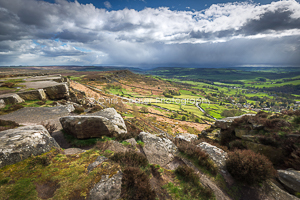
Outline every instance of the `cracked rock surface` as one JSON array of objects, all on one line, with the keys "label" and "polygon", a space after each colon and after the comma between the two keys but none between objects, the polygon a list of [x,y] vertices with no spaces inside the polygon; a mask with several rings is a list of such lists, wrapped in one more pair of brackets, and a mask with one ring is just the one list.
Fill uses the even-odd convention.
[{"label": "cracked rock surface", "polygon": [[50,151],[52,147],[60,148],[54,139],[50,135],[46,129],[41,125],[36,125],[34,126],[26,126],[8,130],[0,132],[0,168],[4,167],[4,166],[16,163],[21,161],[31,156],[36,156],[44,153]]}]

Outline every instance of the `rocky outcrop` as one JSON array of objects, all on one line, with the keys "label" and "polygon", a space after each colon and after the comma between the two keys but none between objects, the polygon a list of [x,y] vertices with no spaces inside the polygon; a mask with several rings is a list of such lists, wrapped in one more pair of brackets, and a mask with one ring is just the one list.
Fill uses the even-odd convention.
[{"label": "rocky outcrop", "polygon": [[166,166],[169,162],[171,162],[178,153],[178,149],[177,148],[173,143],[173,142],[166,138],[162,137],[162,138],[149,133],[143,132],[142,131],[139,135],[140,140],[144,143],[143,151],[148,159],[149,163],[154,164],[158,164],[162,166]]},{"label": "rocky outcrop", "polygon": [[119,172],[111,177],[108,175],[103,175],[100,180],[90,191],[88,200],[115,200],[120,198],[121,191],[122,177],[123,175],[121,171],[119,171]]},{"label": "rocky outcrop", "polygon": [[0,168],[4,167],[4,166],[16,163],[21,161],[31,156],[34,156],[42,154],[51,150],[52,146],[53,147],[61,148],[59,146],[44,127],[40,125],[34,126],[26,126],[8,130],[0,132]]},{"label": "rocky outcrop", "polygon": [[221,169],[225,169],[225,162],[227,157],[227,153],[221,149],[206,142],[203,142],[197,145],[197,147],[199,147],[208,154],[212,161]]},{"label": "rocky outcrop", "polygon": [[93,138],[105,136],[112,136],[115,134],[122,134],[127,133],[126,125],[122,117],[112,108],[106,109],[88,116],[68,116],[60,118],[60,122],[65,132],[74,136],[80,139],[89,138]]},{"label": "rocky outcrop", "polygon": [[7,95],[3,95],[2,97],[0,97],[5,103],[6,104],[16,104],[24,102],[24,98],[23,100],[19,95],[15,94],[11,94]]},{"label": "rocky outcrop", "polygon": [[300,172],[293,169],[288,169],[286,170],[278,170],[278,176],[281,183],[289,190],[294,193],[300,193]]},{"label": "rocky outcrop", "polygon": [[108,159],[109,158],[107,158],[103,156],[98,156],[96,160],[88,166],[87,171],[88,169],[88,173],[90,173],[95,168],[103,162]]},{"label": "rocky outcrop", "polygon": [[3,99],[0,99],[0,109],[5,107],[6,105]]},{"label": "rocky outcrop", "polygon": [[27,100],[42,100],[46,99],[46,95],[43,89],[37,89],[39,90],[34,90],[23,92],[18,93],[18,94],[22,99]]},{"label": "rocky outcrop", "polygon": [[49,99],[57,100],[60,99],[65,99],[69,98],[69,89],[66,83],[60,83],[62,84],[58,84],[53,86],[43,88]]},{"label": "rocky outcrop", "polygon": [[255,116],[255,114],[244,114],[244,115],[233,117],[229,117],[218,120],[216,120],[215,125],[217,127],[223,129],[228,129],[231,125],[234,120],[242,117],[247,115],[250,116]]}]

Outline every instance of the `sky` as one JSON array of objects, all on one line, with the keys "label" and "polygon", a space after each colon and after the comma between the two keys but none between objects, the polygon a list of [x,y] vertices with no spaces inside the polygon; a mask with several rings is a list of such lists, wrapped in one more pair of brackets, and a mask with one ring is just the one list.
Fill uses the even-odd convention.
[{"label": "sky", "polygon": [[87,0],[0,0],[0,66],[19,65],[32,65],[36,66],[51,65],[87,65],[142,67],[170,66],[195,67],[216,66],[220,67],[243,66],[300,66],[300,1],[292,0],[272,1],[268,0],[244,1],[208,0],[117,0],[111,1]]}]

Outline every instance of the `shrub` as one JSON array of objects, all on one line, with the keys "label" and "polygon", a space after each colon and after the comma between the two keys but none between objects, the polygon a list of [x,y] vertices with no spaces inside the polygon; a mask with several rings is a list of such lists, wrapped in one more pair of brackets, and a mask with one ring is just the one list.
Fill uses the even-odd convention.
[{"label": "shrub", "polygon": [[84,112],[84,108],[82,107],[76,107],[74,111],[73,112],[73,113],[80,114]]},{"label": "shrub", "polygon": [[37,166],[38,165],[44,166],[45,167],[49,165],[50,163],[49,158],[45,156],[38,156],[34,158],[28,163],[28,167],[31,168],[33,168]]},{"label": "shrub", "polygon": [[121,197],[122,199],[141,200],[139,199],[148,200],[155,200],[156,196],[156,195],[155,191],[150,188],[152,188],[150,184],[149,176],[144,172],[138,168],[136,167],[128,167],[123,170],[122,186]]},{"label": "shrub", "polygon": [[88,113],[93,113],[99,111],[103,109],[101,106],[97,105],[93,107]]},{"label": "shrub", "polygon": [[200,185],[199,181],[199,177],[198,176],[194,171],[193,169],[187,166],[179,166],[175,171],[176,175],[180,177],[183,181],[192,183],[192,184],[196,186]]},{"label": "shrub", "polygon": [[269,114],[263,111],[259,111],[256,115],[258,117],[263,118],[267,118]]},{"label": "shrub", "polygon": [[46,104],[46,100],[44,100],[36,102],[37,105],[45,105]]},{"label": "shrub", "polygon": [[186,116],[182,116],[182,121],[186,121]]},{"label": "shrub", "polygon": [[293,119],[293,123],[298,124],[300,124],[300,116],[298,116]]},{"label": "shrub", "polygon": [[272,177],[275,173],[275,171],[273,167],[271,162],[264,156],[260,154],[256,154],[252,151],[250,150],[237,150],[228,154],[228,158],[226,161],[226,165],[227,169],[232,176],[237,180],[243,183],[250,184],[248,185],[256,184],[260,183]]},{"label": "shrub", "polygon": [[280,129],[280,128],[288,126],[289,127],[290,125],[291,124],[286,121],[282,119],[274,118],[276,119],[269,119],[271,120],[267,119],[264,123],[264,125],[266,128],[273,129]]},{"label": "shrub", "polygon": [[177,143],[178,150],[185,154],[191,158],[197,161],[198,164],[203,167],[207,169],[212,175],[216,175],[218,171],[218,169],[216,165],[211,161],[207,153],[205,152],[200,148],[193,144],[181,143]]},{"label": "shrub", "polygon": [[145,167],[148,165],[148,161],[145,155],[141,153],[136,152],[131,150],[125,152],[118,152],[113,155],[110,159],[123,165],[134,167]]},{"label": "shrub", "polygon": [[143,107],[139,110],[144,113],[148,113],[149,112],[147,107]]},{"label": "shrub", "polygon": [[220,139],[220,143],[221,145],[225,145],[228,146],[230,142],[235,140],[236,138],[236,136],[234,135],[232,130],[230,129],[226,129],[228,130],[223,130],[220,135],[221,135]]},{"label": "shrub", "polygon": [[276,148],[278,148],[280,146],[279,142],[277,142],[274,138],[266,137],[259,137],[258,139],[261,144],[272,146]]},{"label": "shrub", "polygon": [[239,140],[235,140],[231,142],[230,141],[229,146],[230,150],[240,149],[241,150],[247,149],[247,147]]},{"label": "shrub", "polygon": [[201,122],[200,121],[199,118],[196,118],[195,121],[197,123]]},{"label": "shrub", "polygon": [[20,104],[14,104],[10,106],[9,106],[7,110],[6,111],[6,112],[10,112],[18,110],[22,108],[24,108],[24,106]]},{"label": "shrub", "polygon": [[[200,197],[202,197],[204,199],[210,199],[213,197],[213,193],[211,189],[207,188],[202,186],[199,180],[199,176],[195,173],[193,169],[187,166],[180,166],[175,170],[175,174],[176,174],[178,179],[182,181],[182,184],[180,185],[184,194],[179,196],[183,196],[190,197],[187,199],[197,199]],[[185,199],[187,198],[182,198]]]}]

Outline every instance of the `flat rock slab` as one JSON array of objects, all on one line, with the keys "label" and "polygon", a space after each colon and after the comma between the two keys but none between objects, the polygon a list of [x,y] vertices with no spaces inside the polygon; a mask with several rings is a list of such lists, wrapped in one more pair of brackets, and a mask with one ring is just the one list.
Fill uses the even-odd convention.
[{"label": "flat rock slab", "polygon": [[14,164],[23,160],[31,156],[39,155],[50,151],[52,147],[60,148],[59,146],[44,127],[40,125],[34,126],[26,126],[8,130],[0,132],[0,168],[1,168],[7,165]]},{"label": "flat rock slab", "polygon": [[0,119],[14,121],[20,124],[40,124],[45,121],[51,121],[51,123],[55,123],[60,128],[59,118],[64,116],[68,116],[69,114],[68,109],[65,107],[27,107],[5,115],[0,115]]},{"label": "flat rock slab", "polygon": [[16,104],[24,102],[24,99],[23,99],[18,95],[14,93],[10,93],[6,94],[0,95],[0,99],[2,99],[5,103],[6,104]]},{"label": "flat rock slab", "polygon": [[41,89],[47,87],[55,86],[61,84],[55,81],[36,81],[34,82],[30,82],[20,83],[20,85],[25,85],[26,88]]}]

